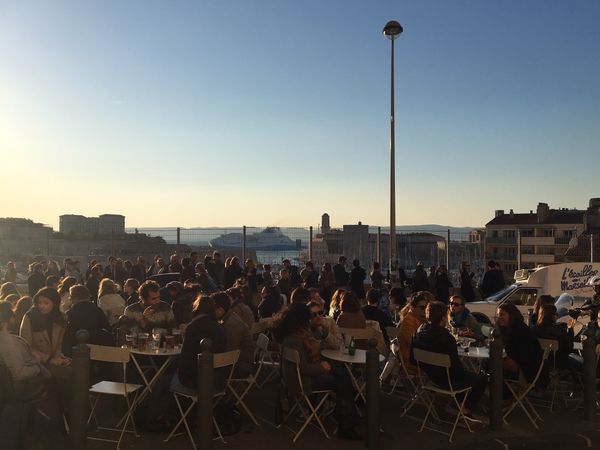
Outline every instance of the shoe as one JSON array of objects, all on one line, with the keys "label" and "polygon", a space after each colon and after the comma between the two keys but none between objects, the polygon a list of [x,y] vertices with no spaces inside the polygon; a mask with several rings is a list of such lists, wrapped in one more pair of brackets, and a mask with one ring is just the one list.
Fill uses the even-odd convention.
[{"label": "shoe", "polygon": [[357,432],[353,429],[339,429],[337,433],[337,437],[341,439],[348,440],[358,441],[363,439],[358,432]]}]

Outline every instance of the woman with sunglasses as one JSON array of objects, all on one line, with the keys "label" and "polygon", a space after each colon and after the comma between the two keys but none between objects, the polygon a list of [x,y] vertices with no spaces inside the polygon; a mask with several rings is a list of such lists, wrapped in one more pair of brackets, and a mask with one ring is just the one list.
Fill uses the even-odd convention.
[{"label": "woman with sunglasses", "polygon": [[412,338],[416,333],[421,324],[425,323],[426,317],[425,313],[427,305],[431,300],[435,300],[429,291],[421,291],[414,294],[411,298],[410,302],[405,306],[401,312],[401,322],[399,326],[398,333],[399,350],[404,364],[409,374],[413,375],[417,373],[416,367],[410,361],[410,354],[412,343]]},{"label": "woman with sunglasses", "polygon": [[457,295],[455,295],[450,298],[449,323],[453,328],[459,329],[459,336],[474,338],[480,340],[484,339],[481,329],[481,325],[466,307],[464,297]]}]

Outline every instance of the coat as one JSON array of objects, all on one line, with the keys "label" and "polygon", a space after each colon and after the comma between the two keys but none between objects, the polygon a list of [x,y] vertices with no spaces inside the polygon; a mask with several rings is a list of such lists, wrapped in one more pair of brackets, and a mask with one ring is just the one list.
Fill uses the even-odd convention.
[{"label": "coat", "polygon": [[53,358],[62,357],[64,356],[62,352],[62,344],[65,332],[65,326],[57,323],[53,323],[51,340],[47,330],[37,331],[33,331],[29,313],[24,315],[20,330],[20,336],[30,345],[32,349],[44,355],[46,359],[42,362],[45,362]]},{"label": "coat", "polygon": [[[302,338],[298,334],[294,333],[287,336],[283,341],[282,346],[288,348],[298,351],[300,359],[299,370],[303,387],[306,394],[312,393],[312,378],[327,374],[320,362],[309,362],[307,356],[307,352],[304,346]],[[282,371],[283,379],[288,390],[293,394],[299,391],[299,386],[297,382],[296,366],[292,363],[284,359]]]},{"label": "coat", "polygon": [[410,313],[405,316],[399,327],[398,337],[400,353],[408,373],[412,375],[416,374],[416,367],[410,361],[410,355],[412,344],[412,339],[422,322],[416,317]]},{"label": "coat", "polygon": [[42,367],[30,350],[30,346],[23,338],[10,334],[0,332],[0,358],[4,362],[11,373],[14,381],[19,381],[35,377],[42,373]]},{"label": "coat", "polygon": [[240,350],[239,358],[236,367],[236,371],[246,375],[252,373],[254,365],[254,355],[255,347],[250,330],[241,318],[234,312],[230,310],[223,316],[223,324],[227,340],[226,351],[236,350]]},{"label": "coat", "polygon": [[230,308],[230,311],[238,315],[251,331],[255,320],[254,314],[250,308],[242,301],[238,299],[238,301],[233,302]]}]

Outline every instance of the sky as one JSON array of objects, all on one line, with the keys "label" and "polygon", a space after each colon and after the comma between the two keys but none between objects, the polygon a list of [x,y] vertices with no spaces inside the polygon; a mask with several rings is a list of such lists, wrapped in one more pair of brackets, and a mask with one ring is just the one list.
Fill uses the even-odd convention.
[{"label": "sky", "polygon": [[543,201],[553,207],[586,208],[590,197],[600,197],[600,2],[589,0],[507,0],[500,2],[461,0],[370,1],[358,0],[65,1],[55,0],[25,2],[2,0],[0,4],[0,154],[2,161],[0,217],[25,217],[57,227],[59,214],[124,214],[127,227],[180,226],[305,226],[318,224],[322,213],[328,212],[333,226],[359,222],[385,226],[389,221],[390,42],[381,33],[387,20],[399,20],[405,31],[395,42],[397,224],[485,225],[497,209],[527,212]]}]

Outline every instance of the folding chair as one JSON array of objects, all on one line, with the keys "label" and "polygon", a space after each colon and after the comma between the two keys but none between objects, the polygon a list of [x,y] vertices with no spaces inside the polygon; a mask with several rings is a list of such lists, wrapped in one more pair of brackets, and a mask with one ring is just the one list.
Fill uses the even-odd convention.
[{"label": "folding chair", "polygon": [[[454,389],[451,380],[449,371],[451,364],[450,355],[432,352],[417,348],[413,348],[413,354],[417,364],[417,368],[422,389],[431,393],[433,397],[426,396],[422,396],[426,404],[427,412],[424,418],[419,432],[426,428],[449,436],[449,442],[452,443],[452,439],[460,418],[464,423],[469,432],[473,432],[464,413],[464,406],[472,387],[458,389]],[[453,424],[451,432],[449,433],[436,428],[427,427],[427,421],[432,412],[435,414],[435,408],[432,399],[439,395],[450,396],[458,410],[456,418]],[[448,388],[442,388],[430,381],[423,383],[425,378],[421,376],[421,364],[442,368],[445,368],[448,384]],[[459,394],[463,396],[462,402],[458,398]]]},{"label": "folding chair", "polygon": [[535,428],[538,429],[537,421],[542,421],[542,419],[537,412],[527,397],[529,393],[535,386],[542,372],[550,350],[550,346],[543,349],[543,356],[535,376],[531,383],[528,383],[524,378],[520,372],[519,376],[519,380],[504,379],[505,384],[510,391],[514,398],[514,400],[503,415],[503,419],[504,423],[507,423],[507,418],[514,409],[518,406],[523,410]]},{"label": "folding chair", "polygon": [[[572,392],[568,389],[562,389],[561,384],[565,377],[569,377],[571,375],[571,371],[567,369],[558,369],[556,366],[556,355],[559,348],[559,343],[557,340],[538,338],[540,345],[544,351],[547,347],[549,351],[549,357],[552,364],[548,371],[550,378],[550,388],[552,391],[552,395],[549,408],[552,413],[555,400],[557,394],[561,394],[562,400],[565,408],[568,406],[567,399],[564,394]],[[564,383],[562,383],[563,387]]]},{"label": "folding chair", "polygon": [[279,368],[280,362],[274,359],[273,355],[277,353],[269,349],[270,341],[266,334],[260,333],[257,338],[256,345],[256,349],[259,360],[259,366],[269,370],[266,377],[261,383],[256,380],[256,384],[260,389],[273,378],[279,375]]},{"label": "folding chair", "polygon": [[[118,441],[95,437],[88,437],[88,439],[117,443],[118,450],[125,432],[130,432],[139,437],[135,425],[133,414],[139,392],[143,386],[138,384],[131,384],[126,382],[127,378],[127,364],[130,359],[130,352],[125,348],[94,345],[89,345],[90,349],[90,360],[111,363],[118,363],[122,364],[123,374],[122,382],[102,381],[95,384],[89,389],[90,394],[91,409],[87,423],[89,424],[93,418],[96,425],[97,429],[111,431],[120,432]],[[127,411],[118,423],[117,427],[122,423],[122,428],[100,427],[95,413],[99,398],[103,395],[107,395],[123,397],[127,405]],[[132,430],[127,430],[127,424],[131,420]],[[133,393],[133,398],[130,402],[130,397]]]},{"label": "folding chair", "polygon": [[[269,339],[265,334],[260,333],[257,340],[257,344],[255,352],[255,357],[256,369],[254,373],[245,378],[232,378],[228,384],[229,390],[236,399],[236,406],[240,405],[253,422],[257,425],[259,424],[255,417],[250,411],[244,401],[244,399],[253,386],[259,387],[258,380],[264,364],[265,362],[265,348],[268,348]],[[259,341],[261,345],[257,345]]]},{"label": "folding chair", "polygon": [[292,407],[286,416],[284,422],[289,419],[296,409],[299,409],[305,420],[302,426],[294,435],[293,442],[295,443],[306,427],[314,421],[328,440],[330,437],[323,424],[323,417],[319,416],[319,411],[329,397],[335,391],[329,390],[313,390],[310,395],[314,400],[305,392],[300,371],[300,356],[297,350],[287,348],[283,348],[283,362],[286,362],[294,366],[294,375],[289,381],[283,376],[283,381],[289,393],[294,393],[295,401]]},{"label": "folding chair", "polygon": [[[181,417],[169,435],[163,441],[168,442],[175,434],[179,427],[183,424],[192,445],[195,450],[197,449],[194,437],[187,421],[188,416],[198,401],[196,390],[185,387],[179,381],[177,376],[175,375],[172,380],[170,389],[173,395],[180,413]],[[230,367],[223,389],[217,392],[213,396],[214,399],[213,408],[225,397],[227,387],[232,377],[240,352],[239,350],[236,350],[227,352],[214,354],[213,370]],[[213,423],[218,435],[215,439],[219,439],[226,444],[220,429],[213,415]],[[185,398],[191,401],[189,405],[184,411],[181,400]]]}]

